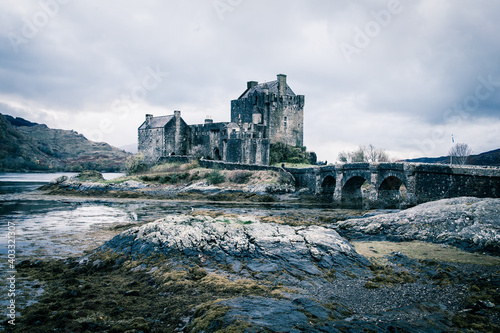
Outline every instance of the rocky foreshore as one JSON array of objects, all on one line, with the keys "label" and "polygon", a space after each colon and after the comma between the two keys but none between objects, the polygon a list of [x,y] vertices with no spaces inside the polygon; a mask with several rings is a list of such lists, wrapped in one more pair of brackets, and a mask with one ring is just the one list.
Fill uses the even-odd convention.
[{"label": "rocky foreshore", "polygon": [[500,286],[499,261],[483,261],[479,255],[473,263],[453,263],[411,258],[411,253],[394,252],[381,261],[364,257],[350,244],[369,239],[387,239],[395,241],[421,240],[443,244],[455,244],[469,250],[494,251],[498,246],[498,217],[499,199],[456,198],[429,203],[396,213],[342,221],[328,221],[320,225],[300,225],[299,220],[290,225],[268,222],[262,216],[225,214],[214,217],[202,214],[171,214],[159,220],[125,230],[94,251],[81,258],[62,261],[36,262],[24,261],[20,268],[22,273],[47,282],[47,295],[38,304],[32,305],[22,317],[22,322],[34,326],[33,333],[56,329],[69,331],[114,332],[128,331],[143,332],[377,332],[497,332],[500,328]]},{"label": "rocky foreshore", "polygon": [[263,202],[288,201],[296,201],[305,194],[304,191],[296,191],[295,187],[288,184],[270,183],[266,182],[254,184],[228,184],[214,185],[205,180],[175,184],[163,184],[143,182],[131,179],[120,182],[108,182],[96,181],[96,179],[82,180],[76,177],[70,178],[63,176],[40,188],[48,194],[129,198],[145,198],[199,200],[218,201],[240,201]]},{"label": "rocky foreshore", "polygon": [[332,227],[345,237],[352,239],[403,241],[411,241],[416,240],[448,245],[452,245],[467,251],[477,251],[488,252],[496,255],[500,255],[500,199],[486,198],[462,197],[425,203],[409,209],[395,213],[379,215],[361,219],[352,219],[338,222]]}]

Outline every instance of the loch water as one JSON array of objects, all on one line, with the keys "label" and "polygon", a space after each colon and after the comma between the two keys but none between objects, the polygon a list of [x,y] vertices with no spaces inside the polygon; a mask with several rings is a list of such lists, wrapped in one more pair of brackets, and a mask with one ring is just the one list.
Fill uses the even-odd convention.
[{"label": "loch water", "polygon": [[[312,207],[295,204],[273,203],[264,204],[254,203],[202,202],[189,201],[112,198],[101,198],[49,195],[45,194],[38,188],[63,175],[71,177],[76,174],[70,173],[0,173],[0,279],[5,282],[11,273],[15,275],[15,266],[25,259],[35,262],[40,259],[57,259],[83,256],[85,252],[95,249],[124,229],[140,223],[152,221],[170,214],[187,214],[193,211],[219,210],[225,213],[259,216],[284,215],[296,212],[310,216],[337,210],[320,205]],[[17,278],[16,283],[17,310],[36,301],[37,295],[43,293],[43,284]],[[3,282],[0,286],[0,305],[4,310],[8,303],[8,284]],[[118,177],[122,174],[103,174],[106,180]]]},{"label": "loch water", "polygon": [[[5,259],[8,249],[7,244],[15,244],[16,259],[32,256],[36,253],[46,252],[44,256],[55,257],[65,256],[82,250],[78,247],[58,241],[58,235],[71,234],[77,235],[99,224],[112,223],[128,219],[126,214],[118,209],[114,209],[101,204],[91,203],[87,204],[73,200],[63,200],[42,195],[38,188],[54,179],[64,175],[71,177],[73,173],[0,173],[0,255]],[[107,174],[108,179],[122,174]]]}]

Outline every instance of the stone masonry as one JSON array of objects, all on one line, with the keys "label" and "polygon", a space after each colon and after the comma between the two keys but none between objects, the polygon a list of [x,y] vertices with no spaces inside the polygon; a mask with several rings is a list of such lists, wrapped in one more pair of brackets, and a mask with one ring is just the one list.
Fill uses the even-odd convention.
[{"label": "stone masonry", "polygon": [[277,80],[260,84],[255,81],[249,81],[246,89],[238,99],[231,101],[231,122],[223,122],[215,123],[210,119],[206,119],[203,124],[187,125],[181,117],[181,111],[174,111],[174,115],[155,117],[148,114],[145,121],[138,129],[138,149],[149,163],[153,163],[166,156],[179,155],[192,155],[209,159],[238,163],[262,165],[269,165],[270,144],[280,142],[294,146],[303,146],[303,111],[305,99],[303,95],[295,95],[286,82],[286,75],[278,74]]},{"label": "stone masonry", "polygon": [[349,163],[299,169],[288,169],[296,181],[296,187],[309,189],[326,200],[344,207],[385,208],[401,208],[436,200],[463,196],[486,197],[496,198],[500,197],[500,168],[494,167],[462,166],[437,164],[413,163]]}]

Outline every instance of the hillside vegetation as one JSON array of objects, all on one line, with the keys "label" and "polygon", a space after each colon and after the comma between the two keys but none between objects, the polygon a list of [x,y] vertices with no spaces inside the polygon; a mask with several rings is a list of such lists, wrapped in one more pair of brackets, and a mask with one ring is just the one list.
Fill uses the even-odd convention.
[{"label": "hillside vegetation", "polygon": [[72,130],[52,129],[43,124],[38,124],[22,119],[0,114],[0,171],[68,171],[97,170],[109,172],[123,170],[127,158],[131,154],[102,142],[94,142],[87,139],[82,135]]}]

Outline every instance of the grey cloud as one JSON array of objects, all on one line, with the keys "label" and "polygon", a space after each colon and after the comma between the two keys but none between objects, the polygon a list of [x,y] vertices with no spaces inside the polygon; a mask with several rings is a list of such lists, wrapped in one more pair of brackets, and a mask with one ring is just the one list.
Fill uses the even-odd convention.
[{"label": "grey cloud", "polygon": [[[129,97],[147,74],[147,68],[158,67],[169,75],[142,97],[146,104],[169,111],[182,107],[184,117],[194,119],[194,115],[210,113],[216,119],[226,120],[229,116],[229,102],[241,94],[248,80],[274,80],[277,73],[286,73],[293,91],[306,95],[306,141],[322,144],[321,135],[343,135],[327,140],[354,144],[378,143],[394,151],[411,149],[412,144],[403,137],[406,124],[391,123],[384,129],[384,119],[411,119],[414,130],[412,134],[425,141],[432,127],[450,125],[445,113],[456,103],[462,103],[470,96],[475,96],[479,77],[500,81],[500,42],[496,35],[500,28],[496,15],[500,10],[500,3],[489,1],[400,1],[403,9],[363,48],[347,62],[340,45],[347,42],[353,46],[357,28],[364,29],[369,22],[375,22],[375,14],[387,9],[387,1],[220,1],[228,6],[222,14],[212,1],[149,1],[138,3],[134,1],[70,1],[31,39],[15,54],[8,38],[10,32],[20,32],[25,18],[30,19],[40,8],[36,1],[15,10],[7,3],[0,4],[1,19],[0,26],[0,96],[26,102],[31,111],[33,105],[72,115],[98,109],[106,112],[112,102]],[[467,121],[473,124],[486,117],[499,125],[500,84],[474,107]],[[110,136],[112,142],[135,141],[135,133]],[[369,125],[381,128],[368,134]],[[127,124],[132,131],[138,124]]]}]

